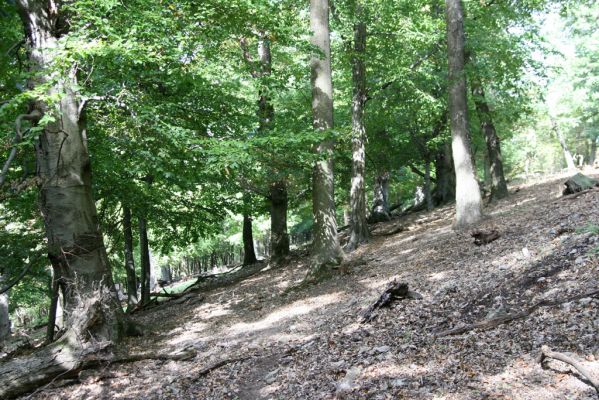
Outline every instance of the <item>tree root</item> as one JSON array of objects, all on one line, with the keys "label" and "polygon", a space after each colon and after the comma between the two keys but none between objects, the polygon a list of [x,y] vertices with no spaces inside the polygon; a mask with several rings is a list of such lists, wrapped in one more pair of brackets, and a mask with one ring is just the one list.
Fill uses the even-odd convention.
[{"label": "tree root", "polygon": [[547,358],[551,358],[568,364],[575,368],[588,382],[597,392],[599,395],[599,380],[594,378],[588,370],[576,360],[564,354],[556,352],[550,350],[548,346],[542,346],[541,351],[539,358],[539,362],[543,365],[543,363]]},{"label": "tree root", "polygon": [[251,357],[248,356],[244,357],[240,357],[221,360],[213,363],[201,369],[198,373],[198,378],[204,376],[208,374],[212,371],[232,363],[244,361],[250,358]]},{"label": "tree root", "polygon": [[595,297],[599,296],[599,289],[589,292],[552,301],[543,300],[536,303],[522,311],[515,313],[511,313],[487,320],[477,322],[442,331],[435,335],[439,337],[462,334],[476,329],[481,330],[488,330],[509,322],[527,317],[541,307],[550,307],[560,305],[564,303],[588,297]]}]

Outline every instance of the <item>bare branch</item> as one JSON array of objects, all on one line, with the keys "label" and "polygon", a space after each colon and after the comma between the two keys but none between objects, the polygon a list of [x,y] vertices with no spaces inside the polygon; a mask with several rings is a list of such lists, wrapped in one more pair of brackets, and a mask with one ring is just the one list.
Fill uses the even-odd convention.
[{"label": "bare branch", "polygon": [[4,184],[8,171],[17,153],[17,146],[21,141],[23,137],[21,130],[21,124],[23,120],[36,121],[41,117],[41,113],[34,109],[31,113],[27,114],[22,114],[18,116],[15,120],[15,137],[13,141],[13,145],[8,158],[4,164],[3,168],[0,172],[0,187]]}]

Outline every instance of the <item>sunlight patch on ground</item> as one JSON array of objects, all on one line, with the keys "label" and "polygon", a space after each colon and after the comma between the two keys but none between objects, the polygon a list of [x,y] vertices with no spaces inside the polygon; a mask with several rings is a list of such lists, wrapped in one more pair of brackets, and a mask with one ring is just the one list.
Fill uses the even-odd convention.
[{"label": "sunlight patch on ground", "polygon": [[433,281],[437,281],[446,280],[447,278],[447,271],[440,271],[442,272],[433,273],[429,275],[429,279]]},{"label": "sunlight patch on ground", "polygon": [[259,321],[248,323],[243,322],[235,324],[228,329],[228,333],[237,334],[246,333],[266,329],[277,323],[299,316],[307,314],[317,309],[333,303],[338,302],[343,299],[343,292],[335,292],[337,293],[328,294],[304,300],[297,301],[288,306],[283,307],[271,313],[266,317]]}]

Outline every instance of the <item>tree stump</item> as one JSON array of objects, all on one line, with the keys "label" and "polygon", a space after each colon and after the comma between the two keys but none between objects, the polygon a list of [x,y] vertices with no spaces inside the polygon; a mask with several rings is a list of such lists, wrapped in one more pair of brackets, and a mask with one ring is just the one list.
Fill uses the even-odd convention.
[{"label": "tree stump", "polygon": [[563,192],[563,195],[568,195],[581,192],[599,186],[599,181],[589,177],[581,173],[578,173],[572,177],[567,180],[564,184],[566,187]]}]

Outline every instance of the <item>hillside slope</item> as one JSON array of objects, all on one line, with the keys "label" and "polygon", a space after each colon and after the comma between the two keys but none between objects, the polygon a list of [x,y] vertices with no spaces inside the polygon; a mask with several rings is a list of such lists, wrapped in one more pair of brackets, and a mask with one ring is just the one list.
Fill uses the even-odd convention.
[{"label": "hillside slope", "polygon": [[[171,304],[139,314],[136,318],[150,328],[152,334],[126,342],[131,349],[171,352],[195,350],[195,357],[180,361],[146,361],[108,366],[82,373],[78,381],[56,382],[60,387],[47,387],[32,396],[36,399],[185,399],[331,399],[336,398],[363,399],[594,399],[595,392],[570,366],[553,360],[545,371],[536,360],[542,345],[575,356],[599,378],[599,298],[587,298],[539,309],[527,317],[486,330],[442,337],[435,335],[446,329],[521,310],[541,300],[556,300],[599,288],[599,258],[593,250],[599,248],[599,235],[582,228],[599,224],[599,190],[568,200],[560,199],[562,178],[523,188],[506,200],[488,207],[482,229],[497,229],[502,237],[488,245],[477,247],[469,234],[451,231],[452,211],[449,207],[376,226],[374,240],[348,257],[348,273],[318,285],[289,291],[303,279],[307,270],[307,258],[297,258],[285,268],[264,271],[234,285],[211,290],[185,304]],[[359,324],[360,314],[394,277],[407,283],[424,298],[396,302],[392,308],[383,310],[371,323]],[[406,230],[394,235],[382,235],[401,224]]]}]

